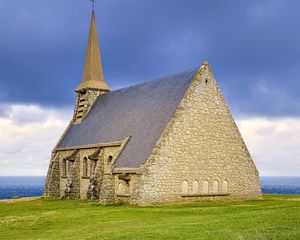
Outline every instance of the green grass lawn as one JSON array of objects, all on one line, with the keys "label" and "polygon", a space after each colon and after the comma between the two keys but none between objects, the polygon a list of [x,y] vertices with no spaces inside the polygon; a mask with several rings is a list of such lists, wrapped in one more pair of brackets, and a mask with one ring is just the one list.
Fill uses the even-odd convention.
[{"label": "green grass lawn", "polygon": [[28,202],[6,203],[0,203],[0,240],[27,239],[115,239],[121,240],[128,239],[240,239],[300,239],[300,195],[264,195],[264,200],[223,203],[216,203],[210,202],[186,205],[155,207],[113,206],[103,206],[95,202],[91,202],[72,200],[51,200],[45,199]]}]

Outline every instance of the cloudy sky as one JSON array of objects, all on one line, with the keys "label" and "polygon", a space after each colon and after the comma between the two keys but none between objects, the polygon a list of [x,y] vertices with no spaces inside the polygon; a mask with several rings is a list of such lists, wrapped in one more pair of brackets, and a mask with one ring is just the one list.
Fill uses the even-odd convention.
[{"label": "cloudy sky", "polygon": [[[203,61],[208,60],[216,77],[261,175],[300,176],[300,24],[299,17],[300,1],[296,0],[227,0],[163,0],[102,0],[96,2],[96,19],[100,42],[105,79],[113,89],[116,89],[181,71],[199,67]],[[0,175],[46,175],[51,150],[71,118],[75,97],[74,90],[81,80],[91,12],[91,6],[88,0],[25,0],[0,1]]]}]

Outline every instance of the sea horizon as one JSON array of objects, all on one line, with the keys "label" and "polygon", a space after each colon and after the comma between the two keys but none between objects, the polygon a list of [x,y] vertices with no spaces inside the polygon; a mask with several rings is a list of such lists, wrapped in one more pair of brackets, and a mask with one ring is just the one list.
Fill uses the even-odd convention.
[{"label": "sea horizon", "polygon": [[[46,176],[0,176],[0,199],[10,199],[16,197],[27,197],[42,196],[43,194],[44,187]],[[300,194],[300,176],[261,176],[260,178],[262,193],[267,194]]]}]

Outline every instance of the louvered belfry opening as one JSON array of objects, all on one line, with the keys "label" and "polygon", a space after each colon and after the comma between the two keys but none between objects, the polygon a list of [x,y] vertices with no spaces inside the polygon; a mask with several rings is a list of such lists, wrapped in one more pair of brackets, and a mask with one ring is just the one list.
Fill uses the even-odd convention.
[{"label": "louvered belfry opening", "polygon": [[79,98],[78,107],[76,117],[76,121],[81,121],[85,114],[86,104],[86,93],[82,93]]}]

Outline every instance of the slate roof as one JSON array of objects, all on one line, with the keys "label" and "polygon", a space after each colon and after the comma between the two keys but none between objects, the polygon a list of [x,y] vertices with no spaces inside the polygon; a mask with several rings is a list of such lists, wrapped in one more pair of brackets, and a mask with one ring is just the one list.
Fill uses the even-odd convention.
[{"label": "slate roof", "polygon": [[147,158],[151,153],[154,147],[173,115],[177,107],[195,76],[197,72],[196,70],[177,74],[160,79],[109,92],[98,99],[82,123],[73,125],[59,144],[57,148],[63,148],[81,145],[96,144],[108,142],[121,141],[127,137],[131,136],[130,140],[125,148],[117,160],[116,167],[138,167],[145,162]]}]

